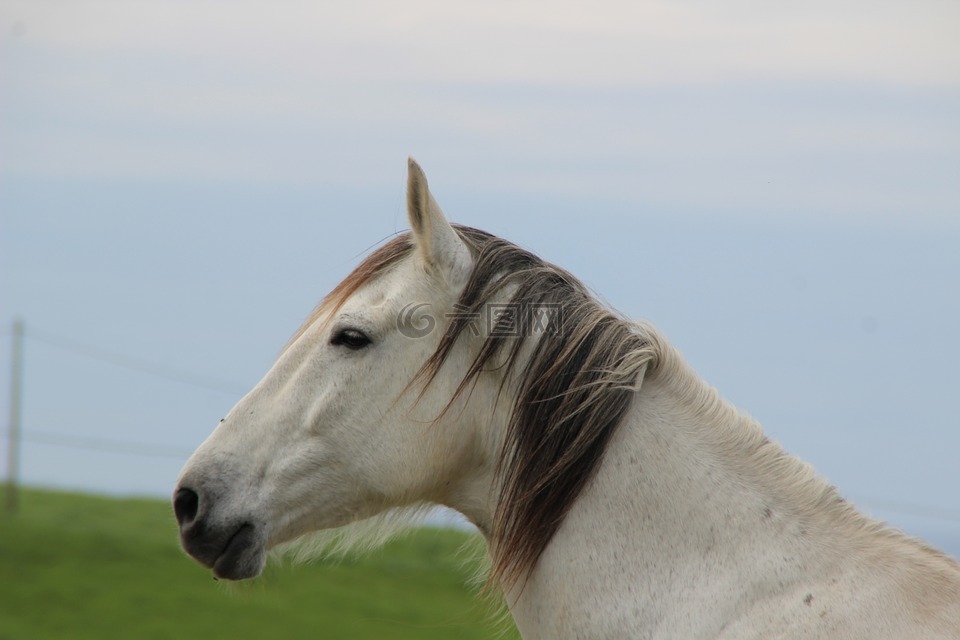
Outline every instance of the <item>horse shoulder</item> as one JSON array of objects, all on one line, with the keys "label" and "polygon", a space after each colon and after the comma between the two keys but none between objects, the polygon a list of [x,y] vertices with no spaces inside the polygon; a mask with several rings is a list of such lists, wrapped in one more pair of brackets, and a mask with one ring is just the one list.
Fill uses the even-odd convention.
[{"label": "horse shoulder", "polygon": [[867,547],[816,579],[799,579],[791,586],[757,601],[723,629],[717,640],[742,640],[775,636],[816,640],[890,640],[906,638],[917,640],[960,640],[960,567],[953,561],[896,532],[886,530],[878,533]]}]

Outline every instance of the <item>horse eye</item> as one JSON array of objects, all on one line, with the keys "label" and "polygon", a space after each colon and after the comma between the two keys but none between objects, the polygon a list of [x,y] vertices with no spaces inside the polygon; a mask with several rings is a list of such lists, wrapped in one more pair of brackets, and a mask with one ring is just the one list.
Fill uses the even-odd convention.
[{"label": "horse eye", "polygon": [[338,331],[331,339],[330,344],[336,346],[344,346],[352,350],[358,350],[372,343],[371,339],[364,333],[356,329],[347,328]]}]

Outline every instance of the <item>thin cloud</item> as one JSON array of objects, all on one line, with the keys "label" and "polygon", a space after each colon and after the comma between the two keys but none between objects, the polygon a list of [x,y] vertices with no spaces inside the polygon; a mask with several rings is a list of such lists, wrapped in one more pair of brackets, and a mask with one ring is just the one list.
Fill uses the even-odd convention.
[{"label": "thin cloud", "polygon": [[588,3],[570,0],[519,2],[496,0],[470,3],[437,1],[322,3],[290,0],[281,4],[246,1],[184,0],[160,3],[144,0],[43,3],[24,0],[7,3],[6,33],[18,25],[19,39],[37,46],[138,55],[182,56],[221,59],[287,76],[364,80],[403,79],[425,81],[516,82],[571,86],[604,86],[720,82],[761,77],[849,80],[915,85],[956,85],[960,80],[960,50],[953,27],[960,22],[960,4],[936,0],[897,1],[819,0],[792,5],[745,0],[731,2],[603,1]]},{"label": "thin cloud", "polygon": [[515,190],[703,209],[901,216],[954,217],[958,195],[953,174],[958,166],[957,106],[960,99],[960,46],[950,32],[960,20],[960,4],[930,0],[912,2],[814,1],[795,5],[743,0],[728,2],[508,2],[254,2],[90,0],[70,3],[7,2],[0,29],[5,64],[0,71],[0,130],[7,152],[0,156],[0,171],[6,174],[378,186],[395,176],[396,159],[413,152],[432,166],[447,167],[443,180],[450,188]]}]

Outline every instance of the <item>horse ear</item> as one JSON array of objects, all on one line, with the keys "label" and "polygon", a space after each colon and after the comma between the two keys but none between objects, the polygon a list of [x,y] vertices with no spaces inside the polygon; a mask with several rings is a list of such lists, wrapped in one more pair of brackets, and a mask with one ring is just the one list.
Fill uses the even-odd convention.
[{"label": "horse ear", "polygon": [[428,267],[461,274],[467,270],[471,262],[470,253],[457,233],[447,220],[429,190],[426,177],[422,169],[412,157],[408,159],[407,212],[415,243],[419,254]]}]

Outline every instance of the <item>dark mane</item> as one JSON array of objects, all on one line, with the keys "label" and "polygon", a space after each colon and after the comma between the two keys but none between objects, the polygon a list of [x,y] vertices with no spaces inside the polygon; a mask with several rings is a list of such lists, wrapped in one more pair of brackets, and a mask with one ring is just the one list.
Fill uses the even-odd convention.
[{"label": "dark mane", "polygon": [[[486,336],[450,403],[484,371],[496,369],[502,374],[501,390],[509,383],[518,389],[497,467],[500,493],[490,532],[492,563],[491,581],[506,586],[524,582],[577,498],[599,467],[608,443],[627,409],[645,368],[654,357],[655,349],[638,328],[599,303],[574,276],[515,245],[478,229],[453,225],[473,255],[475,264],[439,345],[410,383],[428,385],[436,377],[461,335],[485,315],[490,302],[502,303],[506,291],[515,316],[503,316]],[[291,344],[329,308],[334,313],[355,290],[411,253],[413,245],[409,234],[398,236],[373,252],[322,301],[291,340]]]},{"label": "dark mane", "polygon": [[[654,349],[636,327],[597,302],[574,276],[509,242],[476,229],[455,225],[456,230],[474,255],[475,266],[458,301],[458,311],[433,354],[416,376],[429,385],[473,317],[483,317],[488,304],[509,290],[514,316],[500,318],[513,326],[493,326],[457,389],[460,394],[484,369],[502,366],[503,385],[512,379],[519,387],[497,468],[501,490],[490,534],[493,562],[491,578],[506,586],[525,581],[576,499],[598,469],[609,440],[626,412],[645,366],[650,362]],[[521,352],[530,354],[521,360]]]}]

